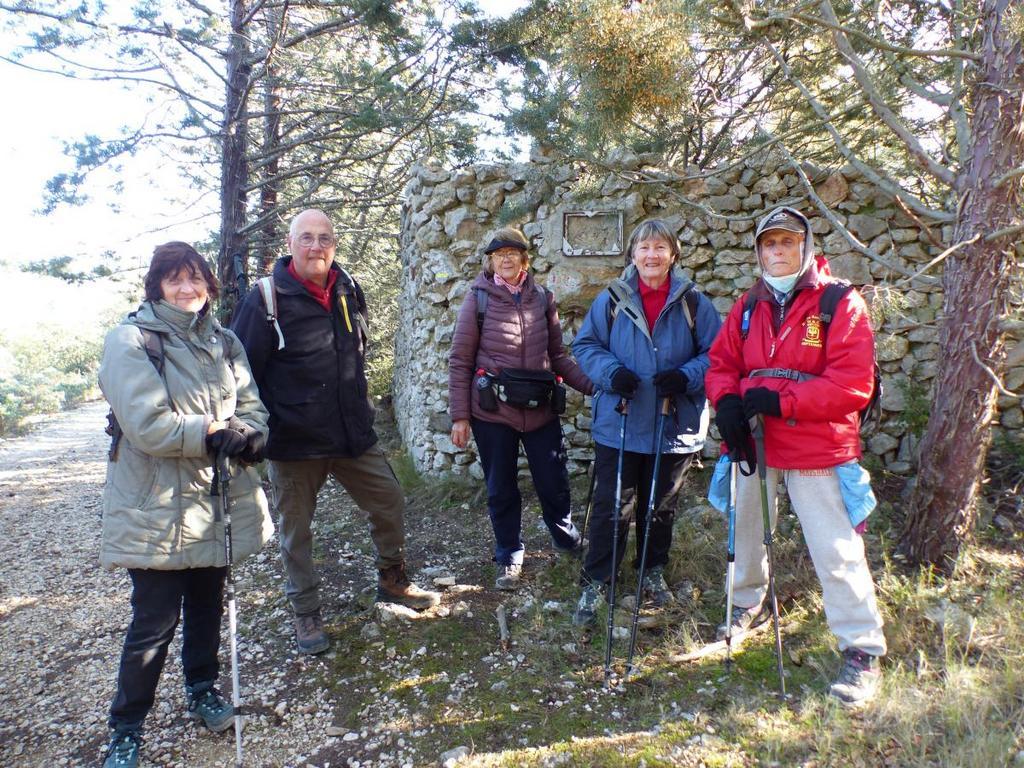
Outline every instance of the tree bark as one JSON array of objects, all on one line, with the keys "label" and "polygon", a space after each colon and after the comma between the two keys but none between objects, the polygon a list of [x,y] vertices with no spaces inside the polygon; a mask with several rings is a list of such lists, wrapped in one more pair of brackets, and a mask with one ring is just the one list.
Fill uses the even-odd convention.
[{"label": "tree bark", "polygon": [[986,0],[981,10],[981,60],[971,90],[972,114],[970,156],[965,158],[954,188],[962,206],[954,230],[953,243],[979,238],[948,259],[943,277],[944,303],[940,328],[941,366],[935,384],[928,427],[920,446],[920,468],[899,548],[913,564],[926,564],[949,573],[964,543],[970,538],[976,521],[979,488],[991,439],[990,423],[995,413],[997,388],[974,355],[998,374],[1004,369],[1006,353],[1004,336],[999,331],[999,321],[1006,316],[1014,262],[1014,237],[986,239],[989,234],[1021,221],[1021,186],[1018,180],[998,186],[994,182],[1004,173],[1024,163],[1024,101],[1024,61],[1020,43],[1002,23],[1010,0]]},{"label": "tree bark", "polygon": [[218,275],[221,285],[220,315],[222,322],[229,323],[240,297],[239,277],[244,275],[248,256],[247,239],[241,233],[245,225],[247,202],[245,190],[248,181],[246,96],[248,89],[251,66],[248,62],[248,45],[244,25],[246,10],[244,0],[231,0],[230,7],[231,30],[226,58],[227,82],[221,146],[221,218],[220,235],[221,245],[218,260]]}]

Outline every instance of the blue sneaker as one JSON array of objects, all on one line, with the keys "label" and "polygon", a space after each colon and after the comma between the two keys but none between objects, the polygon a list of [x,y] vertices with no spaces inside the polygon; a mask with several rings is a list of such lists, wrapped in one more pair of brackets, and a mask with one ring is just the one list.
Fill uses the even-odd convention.
[{"label": "blue sneaker", "polygon": [[138,768],[139,749],[143,741],[137,730],[119,730],[114,733],[106,754],[103,768]]},{"label": "blue sneaker", "polygon": [[186,687],[188,699],[188,713],[191,718],[202,721],[206,727],[215,732],[223,732],[232,726],[234,717],[234,709],[213,686],[212,682],[205,682]]}]

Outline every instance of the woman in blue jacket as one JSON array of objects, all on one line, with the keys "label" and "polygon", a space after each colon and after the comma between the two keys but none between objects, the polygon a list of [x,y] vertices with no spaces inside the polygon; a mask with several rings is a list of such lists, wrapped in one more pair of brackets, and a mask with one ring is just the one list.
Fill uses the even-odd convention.
[{"label": "woman in blue jacket", "polygon": [[[608,585],[620,565],[629,524],[635,513],[639,561],[656,454],[662,454],[647,552],[643,594],[659,607],[674,600],[663,575],[670,548],[675,509],[685,472],[695,454],[702,449],[710,420],[704,390],[704,377],[709,365],[708,352],[722,322],[715,308],[675,266],[680,254],[677,238],[665,222],[653,218],[639,224],[630,237],[627,252],[631,262],[622,275],[595,299],[573,344],[574,355],[594,386],[592,432],[595,444],[595,486],[589,545],[581,580],[583,588],[572,622],[578,626],[593,624],[601,587]],[[618,528],[617,563],[612,563],[613,518],[621,418],[617,408],[624,399],[628,404],[622,478],[622,505]],[[655,445],[658,417],[663,399],[669,397],[671,409],[666,421],[661,446]]]}]

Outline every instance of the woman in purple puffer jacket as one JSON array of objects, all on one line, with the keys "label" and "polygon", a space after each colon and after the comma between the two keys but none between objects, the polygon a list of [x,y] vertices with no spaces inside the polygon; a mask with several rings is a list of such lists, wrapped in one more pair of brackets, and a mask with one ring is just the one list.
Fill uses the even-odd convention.
[{"label": "woman in purple puffer jacket", "polygon": [[[457,448],[466,448],[471,432],[476,442],[488,489],[488,510],[495,537],[496,589],[513,590],[519,584],[524,552],[521,534],[522,501],[517,482],[519,445],[522,441],[547,527],[557,550],[579,554],[584,544],[570,517],[570,493],[558,409],[542,397],[517,406],[514,385],[503,386],[502,372],[529,371],[541,380],[546,372],[554,382],[556,376],[584,394],[591,394],[594,386],[565,349],[553,294],[537,285],[528,271],[528,241],[518,229],[505,228],[498,230],[485,248],[484,271],[476,278],[459,311],[449,362],[449,408],[453,424],[451,438]],[[556,388],[550,394],[557,401]]]}]

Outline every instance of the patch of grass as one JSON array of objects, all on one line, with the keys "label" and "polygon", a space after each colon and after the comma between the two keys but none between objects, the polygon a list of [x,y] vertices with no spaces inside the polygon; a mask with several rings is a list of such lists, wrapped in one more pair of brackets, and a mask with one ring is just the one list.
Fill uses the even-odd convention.
[{"label": "patch of grass", "polygon": [[[887,556],[899,517],[898,494],[886,496],[867,537],[890,649],[879,698],[859,713],[846,712],[826,696],[841,661],[822,612],[820,590],[796,519],[781,499],[776,554],[789,700],[778,700],[773,633],[770,627],[735,651],[732,671],[726,673],[721,655],[682,665],[672,657],[709,640],[724,614],[725,520],[702,502],[705,478],[695,474],[679,507],[668,577],[683,599],[667,612],[668,625],[638,634],[635,675],[624,691],[604,691],[605,609],[600,610],[597,629],[583,635],[570,626],[570,614],[578,594],[579,561],[553,554],[535,502],[524,483],[524,584],[515,594],[492,590],[491,535],[476,485],[424,481],[410,497],[410,519],[422,524],[409,539],[450,556],[462,581],[482,588],[446,597],[446,607],[465,601],[472,613],[381,626],[382,638],[369,643],[359,636],[366,615],[348,616],[330,627],[339,649],[324,680],[344,703],[343,721],[354,730],[386,714],[389,725],[416,745],[417,764],[432,764],[441,752],[463,743],[473,751],[465,766],[905,766],[909,767],[1007,765],[1024,746],[1024,629],[1018,619],[1024,609],[1024,555],[981,545],[969,550],[954,579],[905,569]],[[494,610],[505,604],[512,641],[500,648]],[[616,639],[612,664],[621,674],[629,641]],[[629,594],[636,582],[631,568],[625,567],[619,594]],[[573,493],[580,513],[585,503],[585,479],[579,479]],[[322,761],[354,754],[320,751]]]}]

